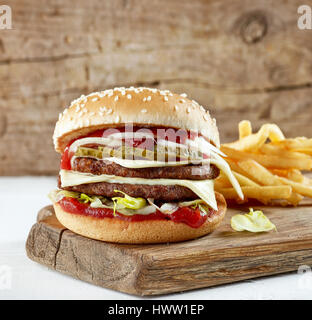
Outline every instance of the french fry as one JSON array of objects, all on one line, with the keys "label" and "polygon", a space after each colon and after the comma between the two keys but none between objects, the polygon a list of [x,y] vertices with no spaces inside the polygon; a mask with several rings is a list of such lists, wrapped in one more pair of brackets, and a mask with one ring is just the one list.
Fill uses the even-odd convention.
[{"label": "french fry", "polygon": [[294,169],[293,170],[289,170],[287,176],[285,177],[293,181],[301,183],[304,183],[305,178],[301,172],[299,171],[301,170]]},{"label": "french fry", "polygon": [[275,168],[280,168],[291,169],[293,168],[301,170],[312,170],[312,159],[299,159],[289,158],[273,155],[272,156],[260,154],[250,153],[230,148],[224,145],[221,146],[221,151],[225,153],[229,158],[236,160],[241,160],[252,159],[263,165],[264,167]]},{"label": "french fry", "polygon": [[215,180],[215,186],[217,185],[218,187],[225,188],[230,187],[232,186],[229,180],[224,174],[220,173],[219,177]]},{"label": "french fry", "polygon": [[312,156],[312,148],[296,148],[291,150],[294,152],[302,153],[304,154]]},{"label": "french fry", "polygon": [[312,180],[309,178],[304,176],[304,179],[302,183],[306,185],[308,185],[312,186]]},{"label": "french fry", "polygon": [[273,168],[269,168],[269,170],[272,174],[277,175],[283,177],[288,177],[289,171],[291,170],[287,169],[281,169]]},{"label": "french fry", "polygon": [[312,147],[312,139],[308,139],[304,137],[297,137],[299,138],[291,139],[286,139],[282,141],[277,141],[273,142],[288,149],[311,149]]},{"label": "french fry", "polygon": [[279,177],[279,181],[286,185],[288,185],[292,187],[294,191],[304,196],[312,198],[312,186],[306,185],[296,182],[290,180],[285,178]]},{"label": "french fry", "polygon": [[[274,175],[268,170],[255,161],[253,160],[245,160],[247,161],[242,161],[237,164],[246,172],[248,172],[248,175],[252,177],[253,179],[254,180],[261,184],[265,186],[279,186],[284,184],[279,180],[279,177]],[[292,192],[289,198],[286,198],[287,201],[295,206],[296,206],[300,203],[299,202],[304,198],[298,194],[294,192]]]},{"label": "french fry", "polygon": [[226,160],[230,166],[231,170],[236,172],[242,175],[246,175],[246,173],[238,166],[237,162],[229,158],[226,158]]},{"label": "french fry", "polygon": [[252,134],[252,129],[250,121],[244,120],[240,122],[238,126],[239,128],[239,139],[241,139],[248,136]]},{"label": "french fry", "polygon": [[288,202],[294,206],[296,206],[302,201],[304,197],[300,194],[293,191],[290,197],[286,199]]},{"label": "french fry", "polygon": [[[283,186],[259,186],[261,187],[250,186],[242,187],[242,192],[243,190],[244,196],[248,199],[255,199],[259,200],[268,201],[274,199],[286,199],[290,197],[292,192],[291,186],[285,185]],[[236,193],[235,189],[231,188],[223,188],[216,190],[221,193],[226,197],[224,198],[234,200],[238,199],[237,193]]]},{"label": "french fry", "polygon": [[307,183],[309,179],[305,177],[304,176],[298,169],[276,169],[272,169],[270,168],[269,170],[272,174],[289,179],[296,182],[310,184],[308,183]]},{"label": "french fry", "polygon": [[274,124],[266,124],[261,127],[261,128],[257,133],[248,135],[243,138],[242,138],[235,142],[226,144],[224,145],[233,149],[245,151],[255,151],[259,149],[262,145],[264,145],[269,137],[271,141],[278,142],[286,138],[284,136],[283,134],[278,126]]},{"label": "french fry", "polygon": [[251,159],[247,160],[238,162],[238,166],[247,173],[248,173],[249,178],[250,177],[254,180],[262,185],[267,186],[274,185],[278,185],[282,184],[276,179],[275,181],[275,176],[268,170],[255,161]]},{"label": "french fry", "polygon": [[300,159],[310,159],[312,158],[308,155],[303,153],[297,152],[295,152],[291,150],[285,149],[282,147],[278,145],[270,144],[263,144],[259,149],[260,152],[267,155],[276,155],[289,158]]},{"label": "french fry", "polygon": [[[239,140],[221,146],[221,151],[227,155],[226,160],[230,166],[233,173],[240,184],[245,197],[245,202],[249,199],[256,199],[265,204],[284,205],[298,205],[304,196],[312,198],[312,180],[305,176],[301,171],[304,170],[312,170],[312,140],[302,137],[291,139],[286,139],[278,126],[274,124],[264,124],[257,133],[252,133],[252,127],[249,121],[244,120],[239,123]],[[240,203],[241,201],[236,194],[233,188],[229,186],[229,181],[223,178],[216,185],[216,190],[222,193],[226,199],[233,199]]]},{"label": "french fry", "polygon": [[232,171],[234,175],[242,187],[243,186],[261,186],[247,177],[234,171]]}]

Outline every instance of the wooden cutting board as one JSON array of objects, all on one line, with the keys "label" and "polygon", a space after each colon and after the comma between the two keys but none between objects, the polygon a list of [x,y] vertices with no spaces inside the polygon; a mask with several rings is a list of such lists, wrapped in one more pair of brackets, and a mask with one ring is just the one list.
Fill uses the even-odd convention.
[{"label": "wooden cutting board", "polygon": [[45,207],[39,212],[37,223],[32,227],[27,240],[26,249],[29,258],[53,269],[99,286],[137,295],[154,295],[165,294],[212,286],[297,270],[300,265],[307,265],[312,266],[312,204],[311,200],[296,208],[264,207],[263,211],[277,227],[278,232],[256,234],[245,232],[234,232],[230,226],[230,219],[233,214],[247,212],[249,208],[243,207],[228,209],[227,215],[221,227],[211,234],[196,240],[170,244],[148,245],[121,245],[102,242],[86,238],[75,234],[63,227],[56,219],[52,206]]}]

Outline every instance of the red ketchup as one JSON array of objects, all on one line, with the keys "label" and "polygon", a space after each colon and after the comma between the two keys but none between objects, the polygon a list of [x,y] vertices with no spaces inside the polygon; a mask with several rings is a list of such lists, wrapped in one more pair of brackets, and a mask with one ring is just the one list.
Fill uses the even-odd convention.
[{"label": "red ketchup", "polygon": [[140,215],[126,216],[116,211],[115,216],[112,209],[100,208],[92,208],[89,204],[81,203],[76,199],[68,197],[63,197],[58,203],[62,208],[66,212],[73,214],[88,216],[100,219],[107,218],[115,218],[130,222],[134,221],[157,220],[171,220],[178,223],[184,223],[193,228],[198,228],[204,224],[207,219],[207,217],[212,215],[217,212],[210,208],[208,215],[202,215],[198,208],[194,209],[189,207],[184,207],[179,209],[173,213],[169,215],[164,214],[158,210],[154,213],[147,215]]}]

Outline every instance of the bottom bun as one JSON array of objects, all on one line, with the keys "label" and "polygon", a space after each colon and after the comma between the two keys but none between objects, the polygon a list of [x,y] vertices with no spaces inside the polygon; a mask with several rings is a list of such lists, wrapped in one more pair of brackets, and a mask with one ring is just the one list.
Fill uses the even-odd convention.
[{"label": "bottom bun", "polygon": [[216,197],[218,205],[218,211],[208,218],[202,226],[198,228],[193,228],[183,223],[178,223],[168,220],[150,220],[134,222],[125,221],[117,218],[99,218],[69,213],[65,211],[55,202],[54,207],[57,219],[67,228],[72,231],[83,236],[94,239],[104,241],[118,243],[138,244],[176,242],[194,239],[210,233],[216,229],[222,221],[225,215],[226,209],[226,202],[222,194],[216,193]]}]

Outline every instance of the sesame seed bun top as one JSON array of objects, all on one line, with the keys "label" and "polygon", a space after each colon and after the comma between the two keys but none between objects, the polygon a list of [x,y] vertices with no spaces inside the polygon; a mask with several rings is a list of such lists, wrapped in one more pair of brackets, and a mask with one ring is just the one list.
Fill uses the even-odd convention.
[{"label": "sesame seed bun top", "polygon": [[215,119],[211,118],[209,112],[193,100],[187,99],[185,94],[174,94],[167,90],[163,90],[144,88],[132,88],[117,88],[89,94],[88,96],[82,96],[78,99],[73,101],[69,107],[60,115],[55,128],[53,139],[56,151],[62,153],[67,144],[72,140],[96,130],[104,128],[121,126],[127,123],[132,123],[136,125],[153,126],[162,126],[180,129],[196,131],[204,136],[208,140],[218,147],[220,146],[219,135]]}]

